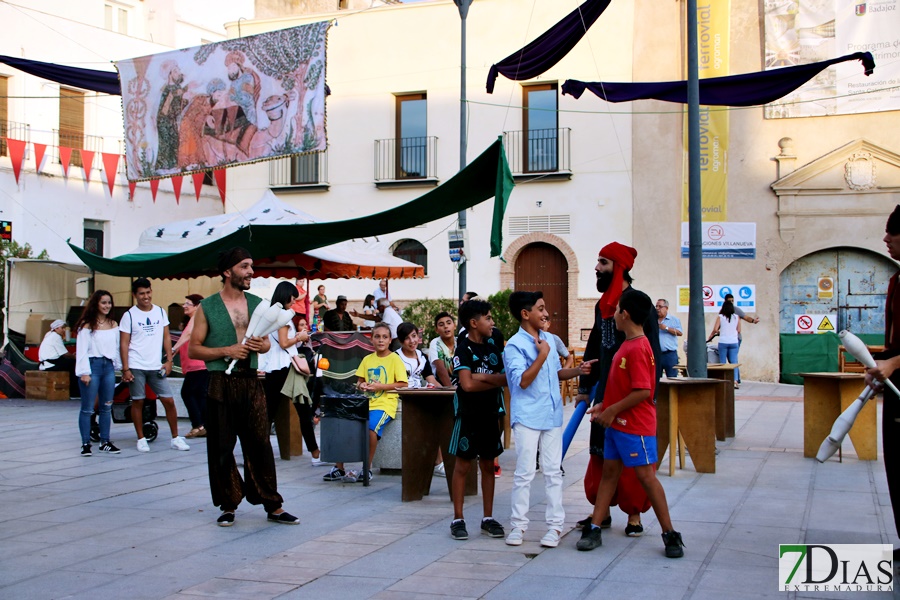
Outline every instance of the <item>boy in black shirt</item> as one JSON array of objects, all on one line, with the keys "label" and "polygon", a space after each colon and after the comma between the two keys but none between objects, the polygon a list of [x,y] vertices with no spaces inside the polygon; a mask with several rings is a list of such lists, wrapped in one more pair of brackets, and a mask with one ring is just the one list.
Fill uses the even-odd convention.
[{"label": "boy in black shirt", "polygon": [[502,360],[503,338],[492,337],[494,323],[490,313],[491,304],[481,300],[469,300],[461,305],[459,312],[459,323],[466,328],[466,334],[458,339],[453,358],[453,369],[460,381],[454,398],[455,420],[449,451],[457,457],[452,478],[452,499],[454,507],[454,519],[451,524],[451,536],[459,541],[469,539],[463,515],[465,485],[468,474],[477,457],[482,476],[483,518],[481,525],[482,534],[501,539],[505,536],[503,528],[492,516],[494,488],[494,459],[503,452],[500,436],[499,417],[504,411],[500,388],[506,384]]}]

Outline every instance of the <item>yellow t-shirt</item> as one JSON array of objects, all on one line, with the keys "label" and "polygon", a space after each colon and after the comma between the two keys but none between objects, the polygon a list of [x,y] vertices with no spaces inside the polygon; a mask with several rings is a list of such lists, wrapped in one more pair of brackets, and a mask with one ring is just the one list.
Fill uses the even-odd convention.
[{"label": "yellow t-shirt", "polygon": [[[405,366],[401,358],[395,353],[391,352],[388,356],[379,357],[375,352],[364,357],[357,370],[356,375],[369,383],[391,384],[398,382],[407,382],[408,378]],[[369,410],[383,410],[390,418],[395,418],[399,398],[399,394],[393,391],[380,391],[369,393]]]}]

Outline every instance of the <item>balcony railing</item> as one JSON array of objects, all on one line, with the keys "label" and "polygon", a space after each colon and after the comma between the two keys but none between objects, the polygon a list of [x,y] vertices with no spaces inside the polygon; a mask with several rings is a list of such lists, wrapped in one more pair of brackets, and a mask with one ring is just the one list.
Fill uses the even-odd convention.
[{"label": "balcony railing", "polygon": [[328,181],[327,160],[327,151],[322,151],[274,160],[269,162],[269,187],[276,188],[314,186],[326,185]]},{"label": "balcony railing", "polygon": [[53,133],[56,143],[54,147],[56,154],[55,159],[57,163],[61,163],[58,148],[61,146],[73,149],[69,165],[78,167],[82,166],[81,153],[76,151],[82,149],[95,152],[95,162],[98,158],[99,153],[104,152],[104,138],[99,136],[62,132],[53,129]]},{"label": "balcony railing", "polygon": [[375,140],[375,182],[432,179],[436,179],[436,154],[437,136],[398,138]]},{"label": "balcony railing", "polygon": [[556,128],[521,131],[508,131],[503,133],[504,147],[511,170],[514,175],[546,174],[571,174],[571,159],[570,128]]},{"label": "balcony railing", "polygon": [[[8,146],[6,140],[7,137],[20,141],[30,142],[30,126],[26,124],[8,121],[0,121],[0,156],[8,156]],[[26,154],[28,151],[28,147],[26,144]]]}]

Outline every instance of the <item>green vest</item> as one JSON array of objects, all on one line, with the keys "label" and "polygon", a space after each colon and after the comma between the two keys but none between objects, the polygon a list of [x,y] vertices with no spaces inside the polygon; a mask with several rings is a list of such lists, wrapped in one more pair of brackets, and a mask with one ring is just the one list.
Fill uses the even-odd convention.
[{"label": "green vest", "polygon": [[[221,348],[239,343],[231,317],[220,295],[216,293],[202,300],[201,305],[208,324],[208,331],[203,346],[210,348]],[[206,361],[207,370],[225,372],[231,359],[221,358],[211,361]],[[245,293],[248,310],[248,319],[262,299],[250,293]],[[249,368],[256,369],[258,355],[255,351],[249,354]]]}]

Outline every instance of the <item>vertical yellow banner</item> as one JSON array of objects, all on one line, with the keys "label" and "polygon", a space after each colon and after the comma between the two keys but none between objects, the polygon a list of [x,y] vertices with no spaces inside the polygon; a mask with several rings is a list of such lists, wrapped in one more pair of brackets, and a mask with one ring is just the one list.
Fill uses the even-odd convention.
[{"label": "vertical yellow banner", "polygon": [[[729,137],[729,112],[722,107],[700,106],[700,159],[703,221],[727,221],[727,156]],[[697,11],[698,33],[698,63],[700,80],[729,75],[730,18],[730,0],[699,0]],[[688,189],[687,160],[685,160],[683,182],[683,220],[688,221]],[[684,153],[686,158],[688,153],[688,136],[687,115],[685,114],[683,127]]]}]

